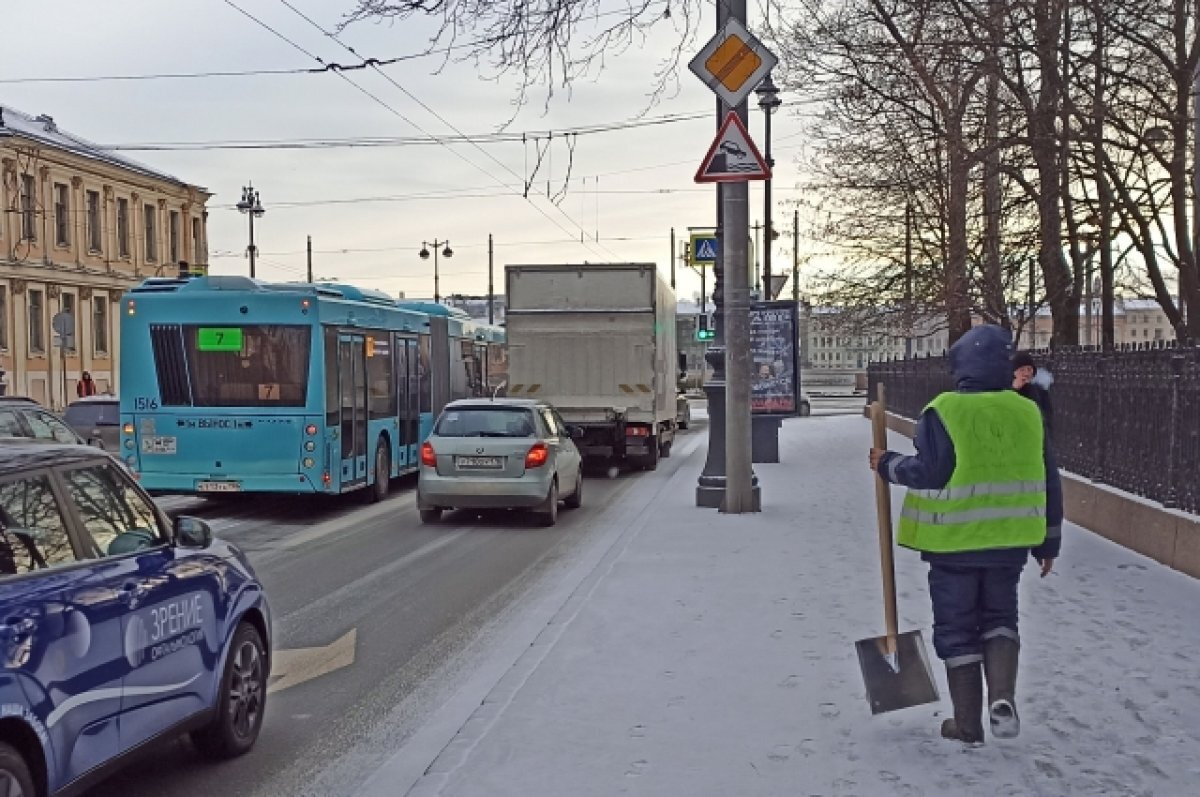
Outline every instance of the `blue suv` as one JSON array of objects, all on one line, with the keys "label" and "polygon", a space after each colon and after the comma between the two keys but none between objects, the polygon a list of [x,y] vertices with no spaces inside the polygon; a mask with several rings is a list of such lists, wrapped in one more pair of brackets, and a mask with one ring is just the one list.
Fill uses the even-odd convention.
[{"label": "blue suv", "polygon": [[153,740],[189,731],[201,752],[219,758],[241,755],[254,745],[263,721],[270,659],[270,613],[263,589],[243,554],[230,544],[215,540],[205,521],[181,516],[171,524],[125,470],[100,450],[80,446],[14,443],[0,450],[0,796],[45,797],[80,791],[106,775],[126,757]]}]

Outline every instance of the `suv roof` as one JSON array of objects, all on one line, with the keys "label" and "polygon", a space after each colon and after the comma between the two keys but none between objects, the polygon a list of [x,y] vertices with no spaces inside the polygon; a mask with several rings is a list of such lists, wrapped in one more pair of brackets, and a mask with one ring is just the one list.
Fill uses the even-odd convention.
[{"label": "suv roof", "polygon": [[119,403],[119,398],[116,396],[105,395],[101,396],[100,395],[81,398],[71,402],[69,406],[81,404],[102,403],[111,403],[115,404]]},{"label": "suv roof", "polygon": [[529,409],[546,403],[535,399],[515,398],[497,398],[493,399],[483,398],[471,398],[467,399],[458,399],[447,404],[445,409],[479,408],[501,407]]},{"label": "suv roof", "polygon": [[113,459],[97,448],[65,443],[42,443],[29,441],[25,438],[6,438],[0,450],[0,476],[31,469],[100,459]]},{"label": "suv roof", "polygon": [[26,404],[38,406],[42,406],[37,401],[29,397],[19,396],[0,396],[0,404]]}]

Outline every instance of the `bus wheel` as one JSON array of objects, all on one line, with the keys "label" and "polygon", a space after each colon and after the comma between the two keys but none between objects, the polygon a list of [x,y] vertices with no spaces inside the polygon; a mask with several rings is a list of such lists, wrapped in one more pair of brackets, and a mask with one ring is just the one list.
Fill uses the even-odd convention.
[{"label": "bus wheel", "polygon": [[390,484],[390,458],[385,439],[381,437],[376,447],[375,458],[374,482],[366,491],[366,496],[368,503],[376,503],[386,498]]}]

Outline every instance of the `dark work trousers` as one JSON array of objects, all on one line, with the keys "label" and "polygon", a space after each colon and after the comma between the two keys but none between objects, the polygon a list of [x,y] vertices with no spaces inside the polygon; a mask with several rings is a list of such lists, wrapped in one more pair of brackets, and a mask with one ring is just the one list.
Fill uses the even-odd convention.
[{"label": "dark work trousers", "polygon": [[929,574],[929,584],[934,616],[933,642],[937,655],[951,667],[982,661],[983,640],[995,636],[1007,636],[1018,642],[1018,585],[1023,567],[1009,566],[969,566],[932,563]]}]

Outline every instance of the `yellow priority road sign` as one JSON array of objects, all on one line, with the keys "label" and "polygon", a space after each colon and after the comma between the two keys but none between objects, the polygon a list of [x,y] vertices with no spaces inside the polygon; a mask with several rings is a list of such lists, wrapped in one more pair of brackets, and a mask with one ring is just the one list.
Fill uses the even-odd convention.
[{"label": "yellow priority road sign", "polygon": [[778,61],[777,57],[760,41],[747,31],[743,24],[735,20],[729,20],[725,27],[711,39],[689,64],[689,69],[731,107],[738,106],[774,67]]}]

